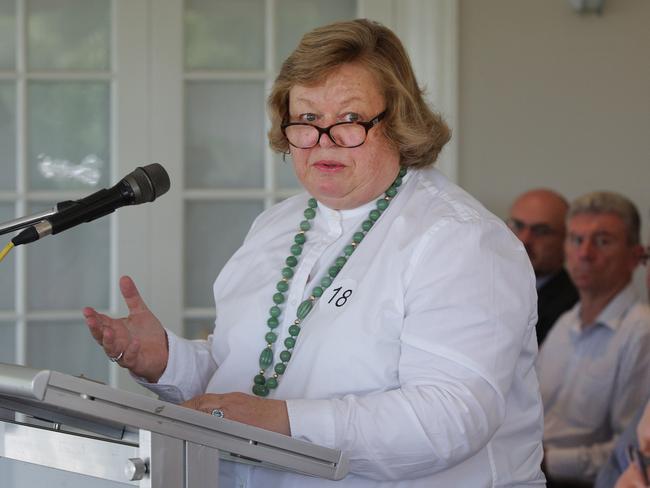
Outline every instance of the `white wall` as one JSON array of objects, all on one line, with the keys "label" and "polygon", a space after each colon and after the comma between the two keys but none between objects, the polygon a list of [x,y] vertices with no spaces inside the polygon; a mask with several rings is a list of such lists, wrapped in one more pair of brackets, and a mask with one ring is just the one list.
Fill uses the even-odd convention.
[{"label": "white wall", "polygon": [[603,15],[579,15],[570,6],[568,0],[459,0],[459,129],[457,135],[459,146],[459,183],[499,216],[505,216],[510,203],[517,194],[531,187],[544,186],[554,188],[570,199],[590,191],[603,189],[623,193],[637,204],[642,215],[644,242],[650,239],[650,51],[650,0],[606,0]]},{"label": "white wall", "polygon": [[571,9],[567,0],[460,0],[460,116],[458,137],[460,144],[460,183],[498,214],[505,215],[510,202],[516,194],[532,186],[545,185],[555,188],[570,198],[594,189],[607,189],[621,192],[635,200],[646,220],[650,209],[650,2],[646,0],[606,0],[603,16],[579,15]]}]

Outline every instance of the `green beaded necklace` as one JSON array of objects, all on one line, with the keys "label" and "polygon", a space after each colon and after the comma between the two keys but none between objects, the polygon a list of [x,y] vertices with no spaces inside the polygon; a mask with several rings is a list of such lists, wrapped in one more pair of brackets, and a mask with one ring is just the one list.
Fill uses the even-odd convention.
[{"label": "green beaded necklace", "polygon": [[294,269],[297,265],[306,240],[306,233],[311,227],[311,220],[315,218],[317,205],[317,201],[313,198],[308,199],[308,206],[303,213],[305,218],[299,225],[299,231],[294,237],[294,243],[290,249],[291,254],[285,260],[286,266],[281,270],[282,278],[276,285],[277,292],[273,295],[274,305],[270,308],[267,323],[269,330],[265,335],[266,346],[260,355],[259,360],[260,372],[254,377],[252,391],[255,395],[263,397],[267,396],[271,389],[277,388],[280,375],[284,374],[301,329],[300,325],[311,311],[316,301],[331,284],[365,236],[395,196],[407,171],[405,167],[401,167],[397,177],[385,193],[383,197],[376,201],[376,209],[370,211],[368,218],[362,222],[361,229],[353,234],[352,242],[344,247],[342,255],[338,256],[318,285],[313,288],[309,297],[300,304],[296,313],[296,318],[288,330],[289,335],[284,341],[285,349],[279,353],[279,361],[273,367],[273,373],[271,377],[266,377],[266,371],[273,365],[274,357],[273,346],[278,338],[277,333],[273,331],[279,326],[279,320],[281,313],[280,305],[285,301],[285,293],[289,288],[289,283],[294,274]]}]

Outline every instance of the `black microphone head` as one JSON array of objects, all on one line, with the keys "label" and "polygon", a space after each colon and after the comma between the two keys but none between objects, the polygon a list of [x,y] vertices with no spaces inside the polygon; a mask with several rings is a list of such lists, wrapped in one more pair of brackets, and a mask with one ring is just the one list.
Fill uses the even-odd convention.
[{"label": "black microphone head", "polygon": [[141,167],[138,167],[123,179],[131,186],[134,196],[134,200],[131,204],[138,204],[146,202],[151,202],[168,191],[170,187],[170,180],[168,174],[161,164],[155,163]]}]

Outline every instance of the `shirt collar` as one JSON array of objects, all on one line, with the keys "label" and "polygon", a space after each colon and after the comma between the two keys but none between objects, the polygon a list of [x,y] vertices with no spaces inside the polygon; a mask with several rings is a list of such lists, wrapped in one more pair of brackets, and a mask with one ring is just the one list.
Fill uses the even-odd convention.
[{"label": "shirt collar", "polygon": [[[382,196],[380,196],[358,207],[352,209],[338,210],[333,209],[318,201],[318,208],[322,213],[326,221],[331,222],[340,222],[349,219],[356,218],[361,215],[368,215],[370,211],[376,208],[376,201]],[[411,168],[402,179],[402,184],[398,193],[404,186],[407,181],[408,181],[413,170]]]},{"label": "shirt collar", "polygon": [[553,273],[555,274],[550,274],[542,276],[536,277],[536,288],[538,291],[554,277],[557,273]]},{"label": "shirt collar", "polygon": [[[619,327],[628,310],[638,299],[633,283],[631,281],[626,287],[621,290],[618,294],[614,296],[596,318],[593,325],[599,325],[604,326],[614,331]],[[575,331],[581,331],[580,318],[580,303],[573,309],[576,314],[576,324]]]},{"label": "shirt collar", "polygon": [[596,319],[596,323],[604,325],[613,330],[617,329],[629,309],[638,299],[633,283],[631,282],[613,298],[601,312]]},{"label": "shirt collar", "polygon": [[354,218],[362,214],[368,214],[376,205],[375,200],[373,200],[353,209],[336,210],[326,206],[326,205],[319,201],[318,204],[319,211],[321,211],[325,219],[329,221],[333,220],[337,222],[351,218]]}]

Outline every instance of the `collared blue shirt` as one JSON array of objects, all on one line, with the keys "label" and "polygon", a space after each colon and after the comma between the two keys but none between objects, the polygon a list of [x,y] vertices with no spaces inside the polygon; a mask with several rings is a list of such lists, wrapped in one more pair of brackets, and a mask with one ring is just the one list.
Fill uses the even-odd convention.
[{"label": "collared blue shirt", "polygon": [[582,327],[580,316],[580,303],[562,315],[547,337],[541,349],[537,364],[545,415],[544,442],[546,453],[545,462],[550,475],[559,479],[575,479],[593,481],[599,469],[606,461],[618,436],[632,420],[637,409],[643,406],[650,392],[650,307],[640,302],[631,283],[609,302],[592,325]]}]

